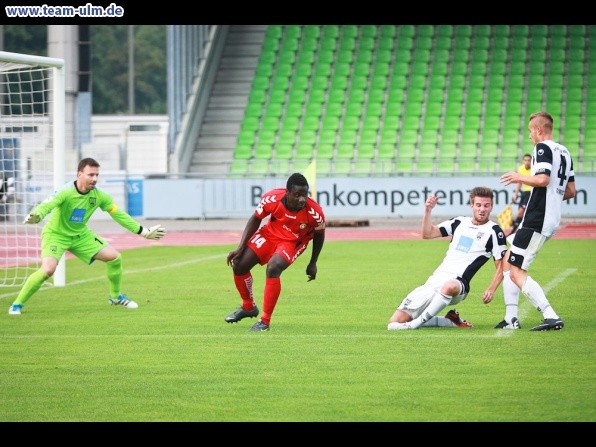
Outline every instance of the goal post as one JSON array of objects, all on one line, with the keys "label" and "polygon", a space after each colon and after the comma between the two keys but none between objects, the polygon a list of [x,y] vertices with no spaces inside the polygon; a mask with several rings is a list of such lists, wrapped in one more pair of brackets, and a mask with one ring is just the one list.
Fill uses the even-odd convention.
[{"label": "goal post", "polygon": [[[0,51],[0,287],[21,287],[29,275],[41,267],[41,230],[44,224],[24,225],[23,220],[27,213],[44,198],[63,185],[65,181],[66,103],[64,59]],[[53,276],[53,286],[65,286],[65,259],[63,255]]]}]

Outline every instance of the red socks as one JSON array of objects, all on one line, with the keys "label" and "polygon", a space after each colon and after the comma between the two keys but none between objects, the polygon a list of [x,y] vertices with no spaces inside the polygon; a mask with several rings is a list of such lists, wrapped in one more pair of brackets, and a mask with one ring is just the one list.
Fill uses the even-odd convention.
[{"label": "red socks", "polygon": [[234,282],[242,300],[242,307],[246,310],[252,310],[255,306],[252,287],[253,283],[253,278],[250,272],[240,276],[234,275]]},{"label": "red socks", "polygon": [[264,293],[263,311],[261,316],[261,320],[268,325],[270,325],[270,319],[275,307],[281,292],[281,283],[280,278],[266,278]]}]

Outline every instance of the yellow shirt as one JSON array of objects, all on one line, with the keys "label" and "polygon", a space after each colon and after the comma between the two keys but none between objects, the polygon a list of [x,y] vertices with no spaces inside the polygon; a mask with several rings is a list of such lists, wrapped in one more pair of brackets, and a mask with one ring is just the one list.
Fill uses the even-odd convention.
[{"label": "yellow shirt", "polygon": [[[518,169],[517,171],[520,175],[529,176],[531,175],[531,168],[526,169],[524,164],[522,164]],[[533,188],[532,187],[526,184],[522,184],[520,191],[524,192],[525,191],[529,191]]]}]

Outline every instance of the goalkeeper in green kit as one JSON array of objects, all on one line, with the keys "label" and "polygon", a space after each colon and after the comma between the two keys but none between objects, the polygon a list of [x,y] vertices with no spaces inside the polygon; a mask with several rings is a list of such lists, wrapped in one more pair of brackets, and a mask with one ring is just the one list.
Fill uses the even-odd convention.
[{"label": "goalkeeper in green kit", "polygon": [[85,158],[79,162],[76,181],[70,181],[33,209],[24,220],[24,224],[35,224],[43,220],[51,212],[50,218],[41,232],[42,250],[41,268],[29,276],[8,312],[11,315],[20,315],[23,307],[33,294],[39,290],[43,283],[53,275],[64,252],[68,251],[87,264],[97,260],[105,262],[107,267],[107,276],[110,284],[109,303],[113,305],[119,305],[133,310],[139,306],[120,291],[123,270],[120,253],[92,231],[86,224],[98,208],[109,213],[113,220],[126,229],[147,239],[154,240],[160,239],[167,233],[161,224],[148,228],[142,226],[124,211],[118,208],[109,194],[96,187],[99,175],[99,163],[91,158]]}]

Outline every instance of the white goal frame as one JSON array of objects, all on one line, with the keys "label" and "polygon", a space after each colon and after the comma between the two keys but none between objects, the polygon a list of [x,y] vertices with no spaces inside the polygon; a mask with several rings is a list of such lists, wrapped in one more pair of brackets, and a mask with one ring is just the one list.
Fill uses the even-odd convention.
[{"label": "white goal frame", "polygon": [[[48,110],[50,131],[52,135],[53,183],[54,190],[59,188],[65,183],[65,172],[66,110],[65,73],[64,60],[62,59],[0,51],[0,62],[6,67],[0,74],[9,73],[15,70],[19,70],[47,68],[52,72],[49,78],[49,86],[51,106]],[[53,286],[65,286],[65,257],[63,255],[53,276]],[[21,162],[20,175],[24,178],[25,168]],[[37,234],[39,247],[41,246],[40,229]],[[0,94],[0,102],[5,96]],[[44,223],[39,223],[39,229]],[[0,121],[3,116],[0,112]],[[41,264],[39,259],[38,269]],[[19,226],[23,222],[17,222]],[[0,103],[0,107],[4,105]]]}]

